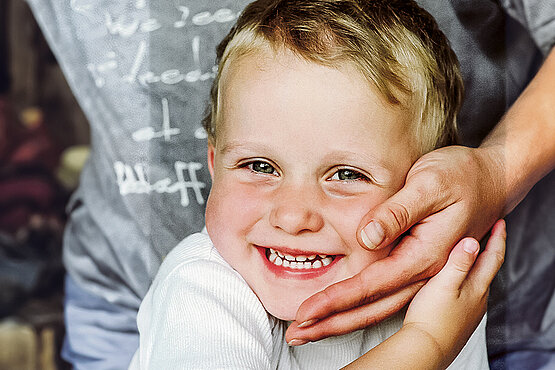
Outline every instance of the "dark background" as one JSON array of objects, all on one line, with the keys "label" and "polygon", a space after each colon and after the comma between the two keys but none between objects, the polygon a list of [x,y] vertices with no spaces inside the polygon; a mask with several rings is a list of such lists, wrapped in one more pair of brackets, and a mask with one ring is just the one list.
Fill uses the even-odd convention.
[{"label": "dark background", "polygon": [[64,369],[69,367],[58,357],[63,338],[63,267],[61,261],[61,242],[66,217],[64,207],[77,182],[81,156],[76,157],[72,150],[77,147],[82,155],[89,141],[89,129],[86,119],[75,100],[26,3],[22,0],[0,0],[0,304],[0,369]]}]

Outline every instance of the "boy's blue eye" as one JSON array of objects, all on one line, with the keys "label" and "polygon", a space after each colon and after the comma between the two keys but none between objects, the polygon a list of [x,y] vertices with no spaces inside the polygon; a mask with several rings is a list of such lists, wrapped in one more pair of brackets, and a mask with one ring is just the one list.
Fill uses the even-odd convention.
[{"label": "boy's blue eye", "polygon": [[265,162],[260,161],[256,161],[249,164],[249,166],[252,171],[261,173],[266,174],[272,174],[276,172],[275,168],[271,165]]},{"label": "boy's blue eye", "polygon": [[369,180],[366,176],[359,172],[354,170],[348,169],[340,169],[336,172],[335,172],[331,178],[331,180],[349,181],[356,180]]}]

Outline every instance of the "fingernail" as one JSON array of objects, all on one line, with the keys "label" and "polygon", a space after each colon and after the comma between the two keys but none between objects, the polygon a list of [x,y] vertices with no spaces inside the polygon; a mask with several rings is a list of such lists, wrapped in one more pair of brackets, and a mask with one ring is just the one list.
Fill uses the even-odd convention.
[{"label": "fingernail", "polygon": [[478,251],[479,247],[479,245],[475,240],[471,239],[466,239],[463,243],[463,247],[464,251],[470,254],[474,254]]},{"label": "fingernail", "polygon": [[385,235],[383,229],[379,223],[375,221],[371,221],[361,232],[361,238],[366,247],[370,249],[376,249],[378,245],[379,245],[383,242]]},{"label": "fingernail", "polygon": [[308,343],[308,341],[299,339],[293,339],[288,342],[288,345],[293,346],[297,346],[302,345]]},{"label": "fingernail", "polygon": [[305,321],[298,325],[297,326],[298,328],[302,328],[310,326],[314,324],[317,320],[318,319],[312,319]]}]

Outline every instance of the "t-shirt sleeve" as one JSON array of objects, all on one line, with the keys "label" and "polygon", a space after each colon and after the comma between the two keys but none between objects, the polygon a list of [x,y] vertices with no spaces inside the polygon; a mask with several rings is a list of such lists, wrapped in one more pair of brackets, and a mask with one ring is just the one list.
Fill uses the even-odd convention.
[{"label": "t-shirt sleeve", "polygon": [[525,28],[529,30],[531,36],[544,55],[547,55],[555,44],[555,1],[551,0],[539,0],[535,1],[519,0],[502,0],[501,3],[508,14],[522,24]]},{"label": "t-shirt sleeve", "polygon": [[271,365],[272,345],[271,328],[267,313],[243,279],[232,269],[215,262],[203,260],[176,266],[165,278],[156,281],[142,303],[137,319],[140,335],[140,347],[134,358],[130,368],[139,369],[269,369]]},{"label": "t-shirt sleeve", "polygon": [[447,369],[450,370],[465,370],[469,369],[478,370],[485,370],[489,369],[486,341],[486,316],[484,316],[477,328],[459,354]]}]

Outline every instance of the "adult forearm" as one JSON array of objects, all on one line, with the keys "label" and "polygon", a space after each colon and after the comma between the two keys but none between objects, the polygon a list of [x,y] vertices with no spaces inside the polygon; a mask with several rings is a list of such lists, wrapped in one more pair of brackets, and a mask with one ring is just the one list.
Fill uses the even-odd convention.
[{"label": "adult forearm", "polygon": [[538,73],[500,122],[480,146],[480,150],[488,160],[493,161],[494,166],[491,170],[497,169],[501,183],[497,185],[505,190],[505,197],[504,214],[509,213],[525,196],[535,183],[548,173],[555,168],[555,51],[551,51]]}]

